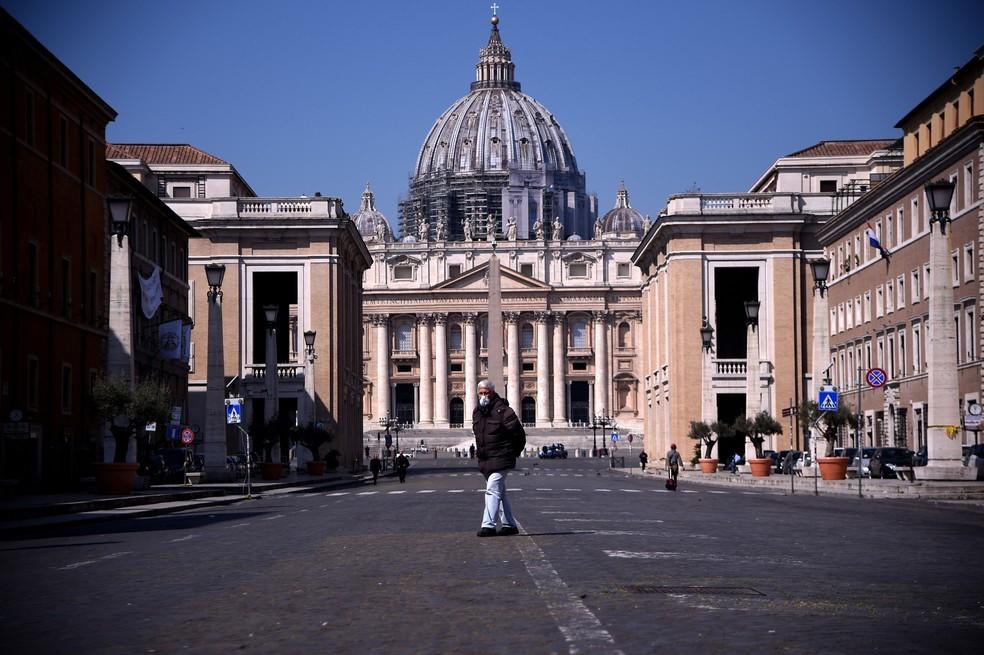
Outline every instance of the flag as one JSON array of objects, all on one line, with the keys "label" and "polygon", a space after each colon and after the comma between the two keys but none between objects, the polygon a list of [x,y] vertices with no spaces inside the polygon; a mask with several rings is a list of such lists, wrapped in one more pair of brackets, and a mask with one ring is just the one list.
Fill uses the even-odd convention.
[{"label": "flag", "polygon": [[163,294],[160,277],[160,271],[159,267],[155,266],[153,271],[149,277],[145,278],[138,273],[138,278],[141,289],[142,311],[147,319],[153,318],[163,299]]},{"label": "flag", "polygon": [[180,319],[177,319],[160,324],[159,331],[160,354],[163,359],[180,359],[182,352],[182,323]]},{"label": "flag", "polygon": [[191,323],[183,324],[181,350],[181,361],[190,364],[191,347],[190,349],[191,341],[191,331],[192,327]]},{"label": "flag", "polygon": [[865,231],[869,245],[877,250],[883,258],[888,259],[889,257],[889,253],[880,243],[873,228],[871,227],[870,223],[866,223],[867,227]]}]

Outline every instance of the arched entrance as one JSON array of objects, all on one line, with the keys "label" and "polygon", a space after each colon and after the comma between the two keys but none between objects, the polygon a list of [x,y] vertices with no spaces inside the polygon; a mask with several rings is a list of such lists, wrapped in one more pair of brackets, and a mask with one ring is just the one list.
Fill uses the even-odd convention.
[{"label": "arched entrance", "polygon": [[411,383],[399,383],[395,385],[395,400],[396,418],[402,424],[411,424],[415,423],[415,410],[414,385]]},{"label": "arched entrance", "polygon": [[530,425],[534,425],[536,421],[536,403],[534,398],[527,396],[522,398],[521,405],[521,420],[523,424]]},{"label": "arched entrance", "polygon": [[450,405],[450,412],[449,421],[452,426],[460,426],[464,424],[464,401],[460,398],[451,398]]},{"label": "arched entrance", "polygon": [[570,419],[572,423],[578,423],[585,424],[590,422],[589,409],[589,385],[587,381],[572,381],[570,384]]}]

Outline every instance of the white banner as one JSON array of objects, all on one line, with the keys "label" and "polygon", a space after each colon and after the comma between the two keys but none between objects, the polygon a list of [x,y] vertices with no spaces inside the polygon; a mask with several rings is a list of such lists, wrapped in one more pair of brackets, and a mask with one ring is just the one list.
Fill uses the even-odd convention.
[{"label": "white banner", "polygon": [[155,266],[153,271],[148,278],[143,278],[138,272],[138,278],[141,288],[142,310],[147,319],[151,319],[155,314],[163,299],[163,294],[160,277],[160,271],[159,267]]},{"label": "white banner", "polygon": [[160,354],[163,359],[180,359],[182,352],[182,321],[179,319],[160,324],[159,332]]},{"label": "white banner", "polygon": [[191,333],[192,325],[189,323],[183,325],[182,333],[181,352],[181,361],[190,364],[191,350],[190,346],[191,344]]}]

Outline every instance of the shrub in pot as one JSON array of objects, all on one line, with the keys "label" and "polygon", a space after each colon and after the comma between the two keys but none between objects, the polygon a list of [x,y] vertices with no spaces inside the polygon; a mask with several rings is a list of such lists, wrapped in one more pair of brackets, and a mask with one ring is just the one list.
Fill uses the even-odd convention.
[{"label": "shrub in pot", "polygon": [[838,433],[842,427],[849,427],[857,430],[859,426],[858,418],[851,407],[845,402],[839,404],[837,411],[833,412],[820,410],[818,404],[813,401],[808,401],[800,407],[799,416],[801,421],[806,425],[819,427],[825,441],[825,452],[823,457],[817,457],[817,462],[820,468],[821,475],[824,480],[845,480],[849,458],[833,456]]},{"label": "shrub in pot", "polygon": [[[688,437],[696,441],[695,448],[700,468],[703,473],[713,473],[717,471],[718,459],[712,457],[713,448],[717,441],[714,428],[703,421],[691,421]],[[699,449],[702,444],[705,449],[705,458],[699,458]]]}]

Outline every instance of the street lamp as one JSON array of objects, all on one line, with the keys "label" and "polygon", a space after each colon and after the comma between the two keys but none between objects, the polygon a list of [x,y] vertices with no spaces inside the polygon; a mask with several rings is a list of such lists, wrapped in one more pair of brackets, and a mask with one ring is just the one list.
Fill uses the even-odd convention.
[{"label": "street lamp", "polygon": [[211,300],[221,296],[221,286],[224,278],[225,270],[225,265],[221,264],[208,264],[204,266],[207,280],[209,286],[208,297]]},{"label": "street lamp", "polygon": [[760,306],[760,302],[756,300],[750,300],[744,302],[745,315],[747,324],[753,327],[753,328],[757,326]]},{"label": "street lamp", "polygon": [[398,453],[399,444],[398,439],[400,426],[398,419],[387,416],[379,418],[379,423],[380,427],[384,428],[388,443],[390,440],[390,429],[394,428],[397,436],[397,440],[396,444]]},{"label": "street lamp", "polygon": [[943,180],[939,180],[925,185],[924,189],[926,194],[929,207],[931,211],[930,226],[935,222],[940,223],[941,234],[946,234],[946,224],[950,222],[949,209],[955,187],[954,183]]},{"label": "street lamp", "polygon": [[705,352],[710,352],[712,347],[713,329],[710,325],[706,316],[703,319],[702,326],[699,331],[701,339],[702,347]]},{"label": "street lamp", "polygon": [[112,233],[117,236],[118,247],[122,247],[123,236],[127,235],[132,207],[132,197],[128,196],[109,196],[106,201],[110,217],[112,228]]},{"label": "street lamp", "polygon": [[275,330],[278,313],[278,305],[264,305],[263,308],[264,313],[268,330]]},{"label": "street lamp", "polygon": [[306,347],[306,353],[309,363],[312,365],[317,358],[314,347],[316,335],[316,331],[312,330],[308,330],[303,333],[303,335]]},{"label": "street lamp", "polygon": [[611,423],[611,418],[605,414],[604,408],[601,408],[601,412],[593,417],[592,416],[593,439],[593,445],[592,456],[597,458],[598,449],[596,439],[596,429],[600,427],[602,430],[602,437],[603,445],[605,442],[605,428]]},{"label": "street lamp", "polygon": [[826,281],[829,275],[830,261],[823,257],[819,259],[811,260],[809,263],[814,281],[814,294],[818,292],[823,297],[827,288]]}]

